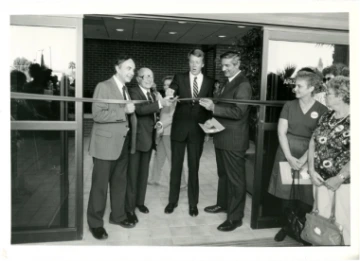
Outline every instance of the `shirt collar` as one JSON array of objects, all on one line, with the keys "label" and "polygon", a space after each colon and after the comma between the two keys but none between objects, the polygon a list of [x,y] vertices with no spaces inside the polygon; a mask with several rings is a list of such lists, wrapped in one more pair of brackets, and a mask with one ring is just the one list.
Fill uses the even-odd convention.
[{"label": "shirt collar", "polygon": [[229,82],[231,82],[241,71],[240,69],[240,71],[233,76],[234,77],[228,78]]},{"label": "shirt collar", "polygon": [[192,79],[196,77],[198,78],[196,79],[199,79],[203,77],[203,74],[201,72],[197,75],[196,76],[194,75],[190,72],[189,73],[191,79]]},{"label": "shirt collar", "polygon": [[140,88],[146,97],[147,97],[147,92],[150,92],[150,89],[143,88],[143,87],[139,85]]},{"label": "shirt collar", "polygon": [[122,83],[116,76],[115,74],[113,77],[119,89],[120,88],[121,88],[125,86],[126,85]]}]

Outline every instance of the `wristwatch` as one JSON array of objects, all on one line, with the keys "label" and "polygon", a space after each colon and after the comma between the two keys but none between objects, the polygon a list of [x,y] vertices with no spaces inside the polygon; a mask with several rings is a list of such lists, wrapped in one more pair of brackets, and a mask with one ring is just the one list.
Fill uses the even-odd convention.
[{"label": "wristwatch", "polygon": [[340,173],[336,176],[339,176],[344,182],[346,180],[345,176],[341,173]]}]

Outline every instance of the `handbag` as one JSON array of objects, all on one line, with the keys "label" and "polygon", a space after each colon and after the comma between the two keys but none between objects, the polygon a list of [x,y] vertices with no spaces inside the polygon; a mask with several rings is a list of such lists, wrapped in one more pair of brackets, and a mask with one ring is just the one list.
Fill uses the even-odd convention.
[{"label": "handbag", "polygon": [[290,200],[295,202],[295,204],[285,210],[286,222],[286,227],[285,227],[287,234],[288,235],[297,241],[301,243],[306,244],[302,239],[300,235],[304,228],[306,219],[304,215],[302,216],[301,217],[299,208],[298,204],[298,201],[296,200],[295,193],[296,187],[295,180],[298,180],[299,172],[299,171],[291,169],[292,179],[291,189],[290,194]]},{"label": "handbag", "polygon": [[342,230],[336,222],[335,215],[335,206],[336,190],[334,193],[331,209],[331,214],[329,218],[326,218],[318,214],[318,208],[317,204],[318,198],[318,189],[316,186],[315,191],[315,198],[314,207],[312,212],[306,215],[306,219],[305,226],[301,234],[301,238],[305,241],[318,246],[335,246],[344,245]]}]

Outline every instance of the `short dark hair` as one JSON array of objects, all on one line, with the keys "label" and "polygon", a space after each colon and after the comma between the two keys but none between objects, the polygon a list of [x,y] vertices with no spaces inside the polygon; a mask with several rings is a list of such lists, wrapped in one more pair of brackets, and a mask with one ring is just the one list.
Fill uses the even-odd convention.
[{"label": "short dark hair", "polygon": [[322,79],[323,79],[322,73],[317,69],[312,67],[302,67],[297,73],[295,79],[302,79],[306,80],[309,86],[313,86],[314,87],[314,91],[311,93],[314,94],[323,91],[323,87],[324,88]]},{"label": "short dark hair", "polygon": [[118,66],[122,64],[124,62],[130,59],[134,60],[131,58],[133,57],[129,57],[131,56],[124,54],[122,54],[116,57],[114,66]]},{"label": "short dark hair", "polygon": [[191,55],[198,57],[202,57],[204,60],[205,55],[203,51],[199,49],[192,49],[188,54],[188,58],[189,60]]},{"label": "short dark hair", "polygon": [[343,76],[347,76],[348,78],[350,71],[349,73],[349,69],[345,64],[341,63],[336,63],[324,68],[322,72],[325,77],[327,74],[331,74],[335,76],[341,75]]},{"label": "short dark hair", "polygon": [[349,77],[343,76],[335,76],[335,77],[331,79],[328,83],[328,89],[333,89],[335,93],[335,96],[337,96],[340,94],[341,94],[343,98],[343,102],[347,104],[350,104],[350,81]]},{"label": "short dark hair", "polygon": [[171,80],[172,81],[174,77],[175,76],[169,75],[168,75],[162,78],[162,83],[163,85],[166,80]]}]

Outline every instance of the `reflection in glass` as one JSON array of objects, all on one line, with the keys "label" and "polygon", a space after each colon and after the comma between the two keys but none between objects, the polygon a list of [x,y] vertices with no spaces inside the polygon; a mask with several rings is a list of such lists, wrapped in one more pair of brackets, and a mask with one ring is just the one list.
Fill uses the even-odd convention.
[{"label": "reflection in glass", "polygon": [[[22,26],[11,26],[11,44],[10,67],[11,91],[40,95],[48,95],[75,96],[75,78],[76,66],[74,62],[76,58],[76,30],[69,28],[55,28]],[[74,114],[75,103],[64,103],[41,100],[31,100],[25,101],[11,100],[12,116],[12,120],[46,120],[50,121],[67,120],[73,120]]]},{"label": "reflection in glass", "polygon": [[11,152],[12,156],[11,175],[11,181],[12,231],[19,231],[33,229],[65,228],[70,227],[75,227],[75,188],[76,176],[74,155],[75,151],[74,138],[68,134],[74,134],[74,131],[12,131],[11,136]]},{"label": "reflection in glass", "polygon": [[295,95],[291,92],[294,85],[294,77],[297,71],[304,67],[312,67],[316,68],[321,72],[326,67],[336,63],[349,64],[349,46],[341,45],[336,45],[317,43],[289,42],[285,41],[277,41],[271,40],[269,44],[268,71],[267,80],[268,84],[267,89],[267,100],[291,100],[295,98]]}]

